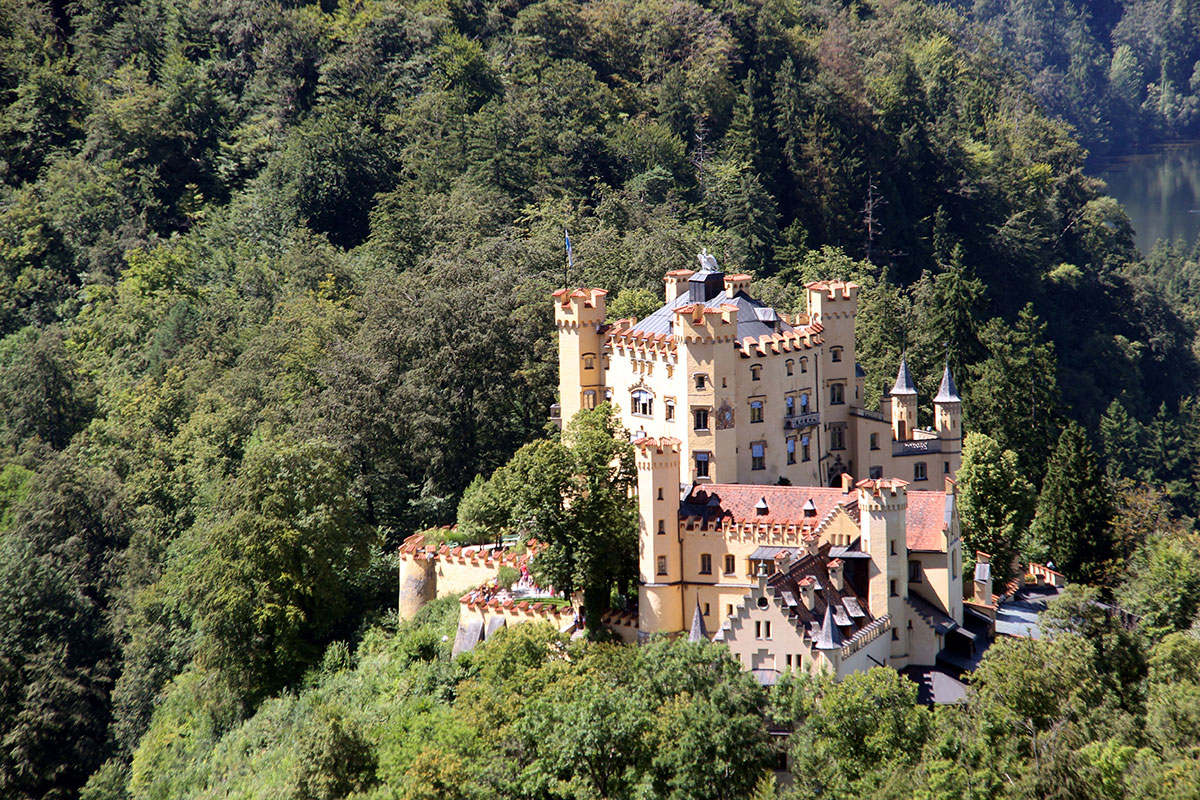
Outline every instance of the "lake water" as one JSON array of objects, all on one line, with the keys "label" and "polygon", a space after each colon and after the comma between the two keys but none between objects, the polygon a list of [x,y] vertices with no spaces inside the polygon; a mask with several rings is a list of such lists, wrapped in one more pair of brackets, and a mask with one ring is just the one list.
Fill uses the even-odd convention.
[{"label": "lake water", "polygon": [[1200,235],[1200,141],[1163,145],[1148,153],[1101,161],[1087,171],[1105,180],[1110,194],[1124,206],[1134,227],[1138,248],[1144,253],[1149,251],[1158,239],[1174,240],[1181,238],[1191,247]]}]

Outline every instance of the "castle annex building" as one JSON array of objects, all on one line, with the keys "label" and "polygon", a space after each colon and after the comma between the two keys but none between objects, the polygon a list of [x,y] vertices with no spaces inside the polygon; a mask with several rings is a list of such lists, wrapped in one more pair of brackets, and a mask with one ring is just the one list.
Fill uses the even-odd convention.
[{"label": "castle annex building", "polygon": [[606,320],[606,291],[598,288],[555,291],[555,319],[559,333],[560,415],[567,421],[579,410],[609,400],[634,438],[670,438],[680,441],[677,487],[717,483],[775,484],[782,478],[794,485],[837,486],[843,473],[872,478],[897,477],[919,485],[956,474],[961,458],[961,401],[947,367],[935,404],[934,428],[918,428],[916,388],[904,360],[882,413],[862,408],[864,374],[856,363],[855,330],[858,285],[827,280],[806,285],[807,311],[789,318],[750,296],[751,276],[721,274],[712,256],[700,254],[701,270],[674,270],[665,275],[665,305],[642,320]]}]

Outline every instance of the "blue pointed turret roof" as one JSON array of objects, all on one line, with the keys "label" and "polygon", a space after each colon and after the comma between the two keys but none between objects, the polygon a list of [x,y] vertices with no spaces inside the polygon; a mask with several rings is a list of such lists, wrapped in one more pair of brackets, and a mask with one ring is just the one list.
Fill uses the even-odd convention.
[{"label": "blue pointed turret roof", "polygon": [[708,636],[706,626],[703,617],[698,598],[696,604],[688,639],[692,642],[708,641]]},{"label": "blue pointed turret roof", "polygon": [[833,650],[840,649],[843,645],[844,639],[833,618],[832,604],[827,603],[823,622],[816,643],[816,648],[820,650]]},{"label": "blue pointed turret roof", "polygon": [[916,395],[917,391],[911,374],[907,365],[906,356],[902,355],[901,361],[897,377],[894,385],[890,392],[891,396],[902,395]]},{"label": "blue pointed turret roof", "polygon": [[947,360],[938,393],[934,399],[934,403],[941,403],[962,402],[955,385],[948,360]]}]

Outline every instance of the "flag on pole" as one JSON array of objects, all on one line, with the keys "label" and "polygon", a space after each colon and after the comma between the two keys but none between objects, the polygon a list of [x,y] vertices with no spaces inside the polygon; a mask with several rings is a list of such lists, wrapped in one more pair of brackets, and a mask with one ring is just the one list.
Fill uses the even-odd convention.
[{"label": "flag on pole", "polygon": [[573,269],[573,262],[572,247],[568,232],[566,228],[564,228],[564,233],[566,250],[568,261],[568,266]]}]

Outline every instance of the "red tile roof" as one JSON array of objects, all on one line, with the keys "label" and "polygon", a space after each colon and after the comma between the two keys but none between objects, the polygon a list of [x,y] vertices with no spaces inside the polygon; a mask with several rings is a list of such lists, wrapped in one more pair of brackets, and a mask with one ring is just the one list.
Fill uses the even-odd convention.
[{"label": "red tile roof", "polygon": [[[857,522],[858,518],[858,492],[845,493],[839,488],[740,484],[708,484],[695,487],[680,508],[680,517],[701,516],[711,523],[749,524],[816,525],[841,505]],[[907,545],[910,550],[942,551],[946,517],[946,504],[949,496],[939,491],[916,490],[907,492]],[[803,506],[811,499],[816,507],[816,517],[803,517]],[[761,499],[767,502],[767,514],[757,514],[756,506]],[[708,505],[715,496],[716,504]]]}]

